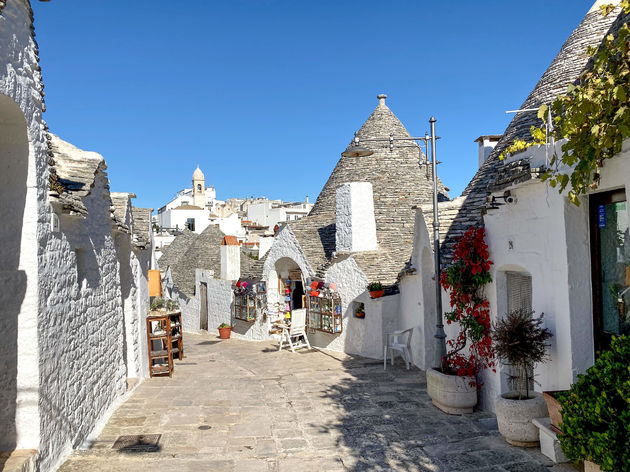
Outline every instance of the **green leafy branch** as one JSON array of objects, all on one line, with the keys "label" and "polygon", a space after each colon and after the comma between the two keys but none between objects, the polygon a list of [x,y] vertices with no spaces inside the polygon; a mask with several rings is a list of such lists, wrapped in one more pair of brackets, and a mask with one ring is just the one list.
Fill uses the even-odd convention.
[{"label": "green leafy branch", "polygon": [[[530,129],[530,133],[533,139],[532,141],[527,141],[516,139],[513,144],[509,146],[500,154],[499,159],[503,160],[508,157],[523,151],[531,147],[546,144],[546,130],[542,128],[537,128],[533,126]],[[540,116],[540,110],[539,112],[539,118]]]},{"label": "green leafy branch", "polygon": [[[554,154],[549,167],[541,178],[562,193],[571,183],[568,198],[573,204],[580,205],[579,196],[598,187],[600,180],[600,170],[606,160],[612,158],[621,151],[624,139],[630,137],[630,30],[625,23],[615,35],[608,34],[600,47],[587,49],[592,59],[592,67],[582,73],[576,83],[568,86],[566,94],[560,95],[551,103],[552,125],[551,136],[558,140],[566,138],[561,158]],[[544,144],[545,129],[532,127],[531,132],[533,140],[524,144],[517,142],[505,151],[500,157],[537,144]],[[537,115],[546,123],[548,112],[548,105],[542,105]],[[630,13],[630,0],[622,0],[621,7],[625,13]],[[614,5],[603,5],[600,10],[606,15],[614,10]],[[560,169],[560,163],[572,169],[567,172]]]}]

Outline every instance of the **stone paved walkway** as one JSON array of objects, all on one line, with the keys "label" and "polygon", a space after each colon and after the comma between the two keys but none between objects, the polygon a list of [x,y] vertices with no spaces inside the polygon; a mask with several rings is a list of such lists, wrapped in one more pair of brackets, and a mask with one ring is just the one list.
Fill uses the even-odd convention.
[{"label": "stone paved walkway", "polygon": [[[177,362],[173,378],[155,378],[145,381],[115,413],[90,449],[75,452],[60,470],[64,472],[85,471],[142,471],[146,470],[201,471],[275,471],[284,472],[388,470],[403,471],[454,471],[539,472],[570,470],[567,466],[553,466],[538,452],[511,447],[498,436],[495,419],[487,413],[476,413],[465,417],[445,415],[432,406],[426,392],[425,375],[417,369],[407,370],[400,364],[383,372],[382,362],[324,351],[278,352],[275,344],[233,340],[219,341],[217,336],[185,334],[186,359]],[[120,435],[161,434],[158,450],[154,452],[117,451],[111,447]]]}]

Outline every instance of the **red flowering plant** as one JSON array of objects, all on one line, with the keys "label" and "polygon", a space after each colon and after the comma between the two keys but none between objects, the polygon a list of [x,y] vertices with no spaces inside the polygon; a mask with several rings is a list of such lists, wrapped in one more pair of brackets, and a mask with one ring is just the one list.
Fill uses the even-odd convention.
[{"label": "red flowering plant", "polygon": [[457,338],[446,341],[449,351],[442,359],[442,373],[462,376],[474,376],[483,369],[495,367],[494,354],[490,335],[491,325],[489,303],[484,294],[484,286],[491,282],[489,252],[484,239],[485,229],[481,227],[470,227],[466,233],[460,238],[454,250],[453,264],[441,273],[440,282],[442,287],[450,293],[450,304],[452,311],[445,314],[446,324],[458,323],[460,328]]}]

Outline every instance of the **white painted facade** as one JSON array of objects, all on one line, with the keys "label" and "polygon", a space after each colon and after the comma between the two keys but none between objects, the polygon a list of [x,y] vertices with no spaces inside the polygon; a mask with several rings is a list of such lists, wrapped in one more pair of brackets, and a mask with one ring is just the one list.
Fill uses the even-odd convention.
[{"label": "white painted facade", "polygon": [[306,202],[284,203],[279,201],[261,200],[256,200],[247,205],[247,219],[259,225],[269,227],[272,231],[274,226],[281,223],[299,220],[308,214],[313,205],[307,201]]},{"label": "white painted facade", "polygon": [[226,217],[214,219],[213,224],[218,225],[220,230],[226,235],[235,236],[241,240],[245,239],[247,235],[245,228],[243,228],[242,224],[241,219],[236,212]]},{"label": "white painted facade", "polygon": [[[565,389],[594,362],[594,340],[588,195],[582,198],[580,207],[569,202],[566,194],[560,195],[557,190],[538,180],[533,180],[509,189],[517,201],[489,212],[484,218],[491,258],[493,262],[493,282],[487,292],[490,300],[494,320],[508,311],[505,287],[505,271],[520,272],[531,276],[533,309],[538,313],[545,313],[545,325],[555,336],[551,338],[550,361],[536,368],[537,381],[542,385],[535,388],[539,391]],[[626,140],[622,152],[612,160],[608,160],[600,171],[601,179],[597,192],[620,189],[628,191],[627,184],[630,180],[630,140]],[[486,396],[490,398],[507,388],[501,375],[488,375]],[[529,157],[533,166],[545,160],[545,149],[541,146],[516,155],[512,159]]]},{"label": "white painted facade", "polygon": [[352,252],[377,250],[376,226],[374,214],[374,204],[372,186],[371,182],[353,182],[340,185],[336,191],[336,247],[338,252]]},{"label": "white painted facade", "polygon": [[170,209],[158,213],[158,223],[161,228],[167,228],[181,230],[188,228],[190,221],[194,222],[194,232],[199,234],[210,225],[210,211],[206,209],[197,208],[191,205],[187,205]]},{"label": "white painted facade", "polygon": [[224,243],[221,247],[221,280],[236,281],[240,278],[241,262],[241,254],[240,245],[236,244],[228,244]]},{"label": "white painted facade", "polygon": [[86,216],[72,216],[60,208],[53,208],[49,185],[50,165],[48,135],[42,116],[44,109],[42,85],[36,45],[32,36],[32,14],[28,0],[6,0],[0,11],[0,215],[5,224],[0,230],[0,302],[3,308],[0,324],[4,339],[0,346],[0,450],[33,449],[37,451],[31,463],[32,470],[55,471],[68,453],[86,440],[103,421],[127,389],[127,377],[141,379],[146,368],[142,343],[142,317],[148,301],[147,271],[151,251],[136,249],[130,242],[131,235],[118,234],[112,218],[109,185],[103,165],[95,174],[93,188],[81,201],[87,210]]}]

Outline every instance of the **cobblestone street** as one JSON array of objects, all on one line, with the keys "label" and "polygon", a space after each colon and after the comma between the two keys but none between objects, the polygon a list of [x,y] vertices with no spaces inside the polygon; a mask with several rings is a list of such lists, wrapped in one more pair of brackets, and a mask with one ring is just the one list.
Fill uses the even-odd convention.
[{"label": "cobblestone street", "polygon": [[[416,369],[406,371],[402,362],[384,372],[382,362],[323,351],[277,352],[277,345],[269,342],[221,341],[214,335],[185,334],[186,359],[177,361],[173,378],[155,378],[145,381],[114,414],[90,449],[76,451],[62,467],[61,471],[138,471],[142,470],[213,471],[338,471],[347,470],[544,472],[574,470],[567,466],[553,466],[536,450],[527,450],[508,446],[497,433],[495,417],[485,412],[462,417],[443,414],[432,405],[427,395],[424,373]],[[161,434],[160,441],[154,451],[117,450],[112,447],[120,435]]]}]

